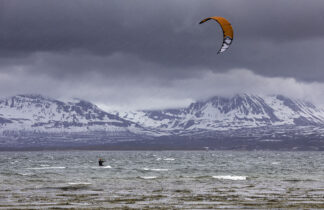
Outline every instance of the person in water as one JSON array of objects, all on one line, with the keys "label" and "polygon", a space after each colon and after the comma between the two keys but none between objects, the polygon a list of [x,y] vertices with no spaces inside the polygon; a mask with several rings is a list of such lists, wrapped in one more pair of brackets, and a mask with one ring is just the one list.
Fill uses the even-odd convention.
[{"label": "person in water", "polygon": [[105,161],[100,158],[99,158],[98,162],[99,166],[103,166],[103,164]]}]

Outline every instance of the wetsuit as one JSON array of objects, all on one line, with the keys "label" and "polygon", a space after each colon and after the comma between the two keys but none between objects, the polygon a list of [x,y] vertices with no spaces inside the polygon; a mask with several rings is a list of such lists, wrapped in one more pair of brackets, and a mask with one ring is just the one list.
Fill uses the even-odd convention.
[{"label": "wetsuit", "polygon": [[99,159],[98,164],[99,162],[99,166],[103,166],[103,162],[105,162],[103,160]]}]

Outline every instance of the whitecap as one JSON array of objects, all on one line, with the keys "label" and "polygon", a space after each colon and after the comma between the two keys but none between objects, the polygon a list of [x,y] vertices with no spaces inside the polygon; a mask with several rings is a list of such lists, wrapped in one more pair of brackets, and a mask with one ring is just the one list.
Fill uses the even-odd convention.
[{"label": "whitecap", "polygon": [[25,176],[29,176],[34,174],[31,173],[17,173],[20,175]]},{"label": "whitecap", "polygon": [[65,169],[66,167],[61,166],[57,166],[55,167],[42,167],[28,168],[27,169],[37,170],[52,169]]},{"label": "whitecap", "polygon": [[91,183],[87,182],[70,182],[67,184],[72,185],[91,185]]},{"label": "whitecap", "polygon": [[279,162],[273,162],[270,164],[275,165],[277,165],[281,163]]},{"label": "whitecap", "polygon": [[105,166],[100,166],[90,167],[94,169],[103,168],[113,168],[109,165]]},{"label": "whitecap", "polygon": [[51,165],[46,164],[42,164],[39,166],[44,167],[49,167]]},{"label": "whitecap", "polygon": [[92,205],[92,204],[84,202],[85,203],[75,202],[68,202],[72,205],[74,205],[87,206]]},{"label": "whitecap", "polygon": [[174,161],[176,159],[172,158],[166,158],[162,160],[169,161]]},{"label": "whitecap", "polygon": [[152,171],[168,171],[168,169],[149,169]]},{"label": "whitecap", "polygon": [[168,171],[168,169],[163,169],[155,168],[157,169],[153,168],[154,169],[147,168],[143,168],[144,171]]},{"label": "whitecap", "polygon": [[156,179],[158,177],[154,176],[140,176],[140,178],[145,179]]},{"label": "whitecap", "polygon": [[218,176],[211,176],[216,179],[233,180],[245,180],[248,178],[245,176],[239,176],[225,175],[222,175]]}]

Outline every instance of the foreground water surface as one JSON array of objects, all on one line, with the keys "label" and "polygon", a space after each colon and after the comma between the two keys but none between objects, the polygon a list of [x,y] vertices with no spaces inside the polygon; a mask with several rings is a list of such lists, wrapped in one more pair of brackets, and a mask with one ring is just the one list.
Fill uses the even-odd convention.
[{"label": "foreground water surface", "polygon": [[[234,151],[42,151],[38,152],[0,152],[0,209],[55,209],[59,208],[82,209],[186,209],[245,208],[249,209],[288,208],[302,208],[315,209],[324,208],[324,152],[281,152],[259,151],[242,152]],[[104,167],[99,167],[97,161],[99,157],[106,160]]]}]

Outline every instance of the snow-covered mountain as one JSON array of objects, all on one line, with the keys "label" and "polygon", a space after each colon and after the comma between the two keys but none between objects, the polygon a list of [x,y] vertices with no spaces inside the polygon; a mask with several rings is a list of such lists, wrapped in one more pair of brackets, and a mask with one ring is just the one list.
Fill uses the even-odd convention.
[{"label": "snow-covered mountain", "polygon": [[39,95],[18,95],[0,100],[0,150],[7,148],[24,148],[28,147],[43,148],[74,148],[78,146],[91,145],[101,145],[120,142],[135,142],[151,138],[160,134],[145,128],[133,122],[121,118],[116,115],[108,113],[100,109],[95,105],[89,102],[83,100],[75,99],[69,102],[64,102]]},{"label": "snow-covered mountain", "polygon": [[75,100],[71,102],[64,102],[38,95],[18,95],[13,97],[7,98],[0,100],[0,131],[23,131],[52,132],[80,132],[95,131],[118,132],[140,131],[142,128],[134,123],[123,119],[115,115],[105,112],[92,103],[82,100]]},{"label": "snow-covered mountain", "polygon": [[220,97],[214,97],[207,100],[193,103],[186,108],[176,109],[107,113],[91,103],[83,100],[76,100],[65,102],[38,95],[18,95],[0,100],[0,150],[7,148],[24,148],[28,147],[47,148],[74,148],[78,146],[88,146],[95,145],[100,148],[104,145],[110,145],[109,148],[122,145],[120,148],[132,149],[153,148],[180,148],[194,149],[209,146],[222,149],[257,149],[269,146],[267,142],[276,142],[270,147],[281,148],[277,142],[286,141],[285,148],[294,149],[298,143],[298,148],[303,148],[324,150],[324,113],[323,109],[305,101],[288,98],[280,95],[272,96],[261,96],[242,94],[230,98]]},{"label": "snow-covered mountain", "polygon": [[173,109],[149,111],[142,111],[118,113],[118,116],[137,123],[145,127],[152,128],[156,128],[162,131],[168,131],[174,133],[179,133],[186,131],[212,130],[217,131],[232,130],[246,128],[254,128],[268,126],[284,126],[288,125],[295,126],[324,125],[324,110],[308,102],[302,100],[292,99],[281,95],[267,96],[260,96],[244,94],[240,94],[230,98],[222,97],[217,96],[204,101],[200,101],[193,103],[188,107],[179,109]]},{"label": "snow-covered mountain", "polygon": [[155,130],[166,135],[183,131],[208,130],[230,130],[246,128],[254,128],[268,126],[294,125],[295,126],[324,125],[324,110],[308,102],[300,100],[287,98],[281,95],[269,96],[260,96],[244,94],[240,94],[230,98],[220,97],[217,96],[204,101],[200,101],[193,103],[185,108],[148,111],[136,111],[130,112],[108,113],[100,109],[95,105],[87,101],[76,99],[73,101],[65,102],[38,95],[19,95],[0,100],[0,131],[9,130],[16,130],[54,132],[83,132],[94,131],[117,132],[132,132],[139,133],[151,130]]}]

